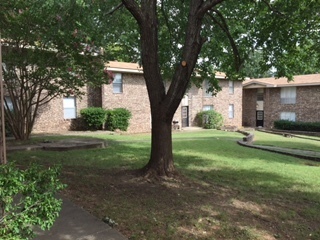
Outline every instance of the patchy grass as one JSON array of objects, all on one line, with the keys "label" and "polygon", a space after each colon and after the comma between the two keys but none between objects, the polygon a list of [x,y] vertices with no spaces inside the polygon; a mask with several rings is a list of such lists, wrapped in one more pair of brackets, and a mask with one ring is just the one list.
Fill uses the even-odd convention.
[{"label": "patchy grass", "polygon": [[209,130],[207,131],[174,133],[173,138],[175,164],[181,175],[175,179],[165,179],[161,181],[147,181],[139,177],[136,170],[147,163],[150,150],[150,135],[95,135],[108,141],[109,145],[106,149],[92,149],[63,152],[53,152],[37,151],[9,153],[9,160],[25,164],[35,161],[46,165],[59,163],[63,165],[63,181],[68,184],[68,188],[62,192],[77,204],[82,206],[100,219],[107,217],[119,224],[115,227],[130,239],[216,239],[221,240],[232,239],[266,239],[320,239],[320,168],[315,165],[309,166],[307,161],[273,153],[241,147],[235,142],[243,137],[237,133]]}]

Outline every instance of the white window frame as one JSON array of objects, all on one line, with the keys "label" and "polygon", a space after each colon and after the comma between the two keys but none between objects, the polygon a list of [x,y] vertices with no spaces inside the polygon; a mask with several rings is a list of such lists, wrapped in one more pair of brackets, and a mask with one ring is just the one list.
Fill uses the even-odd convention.
[{"label": "white window frame", "polygon": [[259,88],[257,91],[257,101],[264,101],[264,89],[263,88]]},{"label": "white window frame", "polygon": [[295,104],[296,102],[296,87],[285,87],[281,88],[281,104]]},{"label": "white window frame", "polygon": [[214,109],[213,105],[204,105],[203,107],[203,111],[205,111],[214,110]]},{"label": "white window frame", "polygon": [[63,97],[63,111],[64,119],[73,119],[77,118],[76,98],[75,96],[74,96]]},{"label": "white window frame", "polygon": [[114,75],[114,79],[112,84],[113,88],[113,93],[118,94],[124,93],[123,92],[123,78],[122,73],[115,73]]},{"label": "white window frame", "polygon": [[228,82],[229,90],[229,94],[234,94],[234,81],[229,80]]},{"label": "white window frame", "polygon": [[280,119],[282,120],[286,120],[295,122],[296,120],[296,113],[294,112],[281,112],[280,115]]},{"label": "white window frame", "polygon": [[228,115],[229,119],[233,119],[234,117],[234,104],[229,104],[228,109]]}]

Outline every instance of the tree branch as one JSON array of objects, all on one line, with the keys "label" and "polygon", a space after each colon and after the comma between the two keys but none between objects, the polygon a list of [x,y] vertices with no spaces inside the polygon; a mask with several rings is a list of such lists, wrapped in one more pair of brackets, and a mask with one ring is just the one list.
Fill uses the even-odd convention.
[{"label": "tree branch", "polygon": [[112,8],[108,13],[107,11],[107,15],[111,15],[116,11],[121,8],[124,4],[122,2],[120,3],[116,6]]},{"label": "tree branch", "polygon": [[170,37],[170,42],[172,47],[173,46],[172,37],[172,29],[171,29],[167,15],[165,14],[164,5],[164,0],[161,0],[161,10],[163,14],[166,26],[167,26]]},{"label": "tree branch", "polygon": [[241,68],[242,62],[240,55],[239,50],[232,36],[227,23],[221,12],[215,9],[212,10],[212,11],[217,14],[217,15],[221,21],[220,23],[213,15],[212,15],[208,13],[208,15],[222,30],[226,35],[231,45],[233,51],[235,64],[236,69],[238,72]]},{"label": "tree branch", "polygon": [[141,9],[138,5],[134,0],[122,0],[122,4],[126,7],[137,21],[139,25],[143,23],[143,19],[144,19]]},{"label": "tree branch", "polygon": [[203,3],[202,4],[198,12],[201,16],[203,16],[207,13],[206,12],[210,10],[217,5],[223,2],[225,0],[208,0],[210,1],[206,1]]}]

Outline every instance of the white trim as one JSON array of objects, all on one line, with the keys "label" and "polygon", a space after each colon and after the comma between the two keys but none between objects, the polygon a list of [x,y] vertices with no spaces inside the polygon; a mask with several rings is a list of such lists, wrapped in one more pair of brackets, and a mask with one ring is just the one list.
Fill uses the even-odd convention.
[{"label": "white trim", "polygon": [[121,68],[107,67],[107,70],[112,71],[116,73],[136,73],[143,74],[143,70],[135,69],[129,69]]}]

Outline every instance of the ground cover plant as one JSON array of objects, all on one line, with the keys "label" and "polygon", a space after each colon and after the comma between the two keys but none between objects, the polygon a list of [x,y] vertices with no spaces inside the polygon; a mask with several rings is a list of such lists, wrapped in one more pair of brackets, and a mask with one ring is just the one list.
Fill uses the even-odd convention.
[{"label": "ground cover plant", "polygon": [[243,147],[235,142],[244,136],[238,133],[210,130],[196,132],[178,132],[173,134],[173,139],[175,163],[180,174],[174,179],[169,178],[154,180],[143,179],[137,175],[135,169],[141,168],[148,160],[150,148],[150,135],[95,135],[109,142],[106,149],[77,150],[65,152],[34,151],[9,153],[9,161],[16,161],[21,164],[27,164],[31,161],[49,165],[58,163],[62,164],[62,180],[69,186],[62,192],[73,201],[101,219],[111,219],[116,223],[115,228],[131,239],[268,239],[320,239],[320,163],[314,163],[310,166],[310,162],[287,156]]}]

